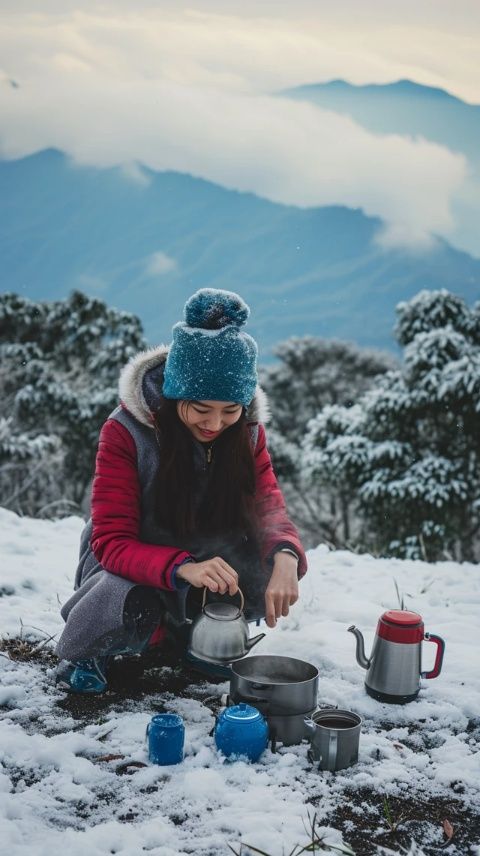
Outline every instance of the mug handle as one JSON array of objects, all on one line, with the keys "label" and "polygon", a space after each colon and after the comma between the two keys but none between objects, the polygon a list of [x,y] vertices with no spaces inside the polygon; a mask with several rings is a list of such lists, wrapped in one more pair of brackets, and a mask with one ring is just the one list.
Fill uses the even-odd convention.
[{"label": "mug handle", "polygon": [[[244,597],[242,592],[240,588],[238,588],[238,593],[240,596],[240,610],[243,614],[244,608]],[[202,610],[205,608],[207,596],[208,589],[205,585],[203,593],[202,606]]]},{"label": "mug handle", "polygon": [[433,670],[421,673],[421,678],[430,679],[437,677],[440,673],[442,667],[445,649],[445,641],[439,636],[427,632],[423,635],[425,640],[434,642],[437,646],[436,657]]}]

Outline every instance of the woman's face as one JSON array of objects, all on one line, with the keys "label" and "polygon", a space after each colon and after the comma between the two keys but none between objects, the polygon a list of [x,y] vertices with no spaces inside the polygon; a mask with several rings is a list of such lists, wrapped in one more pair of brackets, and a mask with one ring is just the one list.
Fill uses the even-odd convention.
[{"label": "woman's face", "polygon": [[202,442],[211,442],[227,428],[237,422],[242,413],[242,405],[232,402],[206,401],[188,401],[182,400],[177,402],[177,412],[180,419],[191,432],[194,438]]}]

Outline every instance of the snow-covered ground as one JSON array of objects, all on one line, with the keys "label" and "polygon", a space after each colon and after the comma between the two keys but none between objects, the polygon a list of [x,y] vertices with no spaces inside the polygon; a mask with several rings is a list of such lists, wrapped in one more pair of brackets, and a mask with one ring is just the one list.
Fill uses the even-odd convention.
[{"label": "snow-covered ground", "polygon": [[[190,698],[154,694],[120,708],[114,704],[89,721],[73,717],[61,703],[64,696],[52,683],[52,672],[34,662],[19,662],[0,655],[0,848],[9,856],[58,852],[76,856],[117,853],[132,856],[145,852],[158,856],[185,854],[225,854],[243,841],[277,856],[306,841],[305,824],[312,803],[325,828],[326,840],[338,846],[342,838],[328,821],[341,803],[366,790],[381,797],[416,799],[454,798],[479,813],[480,785],[480,698],[479,661],[480,575],[478,566],[445,562],[432,565],[328,551],[322,546],[309,553],[310,572],[301,584],[301,600],[254,651],[294,656],[315,663],[320,669],[319,702],[356,710],[364,719],[358,765],[336,774],[314,772],[307,759],[308,744],[265,752],[257,764],[227,763],[217,751],[209,733],[215,719],[195,692]],[[75,517],[57,522],[24,519],[0,509],[0,634],[41,640],[62,630],[59,605],[70,596],[82,521]],[[364,673],[355,662],[355,640],[346,630],[352,622],[364,630],[368,655],[379,615],[385,608],[399,608],[395,580],[407,606],[423,614],[426,628],[446,639],[446,654],[441,677],[424,683],[418,700],[406,706],[383,705],[366,696],[363,686]],[[148,764],[129,775],[117,775],[114,763],[94,759],[110,754],[121,754],[128,759],[147,763],[144,730],[159,701],[184,717],[186,728],[186,758],[180,766],[163,768]],[[424,642],[424,668],[433,665],[435,646]],[[469,841],[468,850],[449,849],[445,852],[480,854],[479,839]],[[426,844],[440,844],[446,840],[440,825]],[[210,685],[211,695],[228,691],[228,683]]]}]

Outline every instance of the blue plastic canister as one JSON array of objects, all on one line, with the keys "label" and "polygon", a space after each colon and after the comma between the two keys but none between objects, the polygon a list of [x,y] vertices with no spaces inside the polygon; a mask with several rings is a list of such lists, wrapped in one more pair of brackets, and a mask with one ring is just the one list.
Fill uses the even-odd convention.
[{"label": "blue plastic canister", "polygon": [[185,730],[182,718],[178,715],[165,713],[154,715],[148,725],[146,733],[147,735],[149,760],[153,763],[161,765],[170,765],[182,763],[184,755],[184,742]]},{"label": "blue plastic canister", "polygon": [[269,728],[266,721],[259,710],[245,703],[241,703],[225,709],[218,717],[215,728],[214,737],[217,748],[227,757],[240,756],[245,757],[252,761],[256,761],[268,745]]}]

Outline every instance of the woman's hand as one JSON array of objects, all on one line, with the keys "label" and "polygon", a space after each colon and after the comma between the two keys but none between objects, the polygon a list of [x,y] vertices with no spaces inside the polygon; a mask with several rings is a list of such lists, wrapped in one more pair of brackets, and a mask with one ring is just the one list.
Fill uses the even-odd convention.
[{"label": "woman's hand", "polygon": [[265,593],[265,614],[266,622],[269,627],[275,627],[278,618],[288,615],[290,606],[298,600],[298,579],[297,572],[298,562],[296,558],[289,553],[277,552],[274,557],[273,571]]},{"label": "woman's hand", "polygon": [[201,562],[188,562],[180,566],[177,570],[177,576],[185,580],[195,587],[199,588],[206,587],[213,592],[219,592],[224,595],[227,591],[232,597],[238,590],[238,574],[226,561],[219,557],[217,557]]}]

